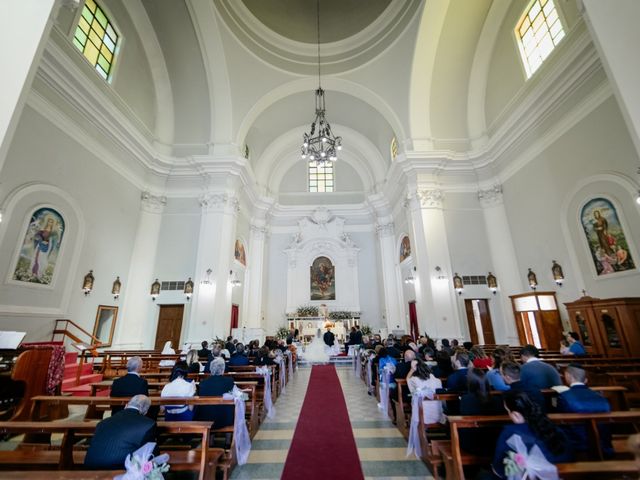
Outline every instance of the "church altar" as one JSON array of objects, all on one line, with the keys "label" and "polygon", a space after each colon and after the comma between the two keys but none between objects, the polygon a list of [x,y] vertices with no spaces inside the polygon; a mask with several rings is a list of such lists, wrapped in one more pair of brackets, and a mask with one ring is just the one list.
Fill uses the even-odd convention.
[{"label": "church altar", "polygon": [[306,341],[310,341],[315,335],[319,328],[323,334],[326,330],[325,325],[328,323],[332,325],[331,330],[340,342],[345,342],[347,333],[350,331],[350,328],[358,323],[359,318],[352,318],[335,320],[322,317],[288,317],[287,319],[289,328],[297,329],[300,335]]}]

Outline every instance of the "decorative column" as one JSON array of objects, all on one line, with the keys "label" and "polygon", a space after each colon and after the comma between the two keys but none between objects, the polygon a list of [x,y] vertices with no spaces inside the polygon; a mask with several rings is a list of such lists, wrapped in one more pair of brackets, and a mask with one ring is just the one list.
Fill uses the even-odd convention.
[{"label": "decorative column", "polygon": [[478,191],[478,197],[483,213],[494,271],[491,272],[497,276],[499,289],[497,296],[502,309],[501,328],[495,328],[496,341],[499,343],[520,344],[515,327],[515,321],[513,317],[511,303],[509,296],[523,292],[523,286],[514,246],[503,201],[502,189],[499,184],[490,189]]},{"label": "decorative column", "polygon": [[150,287],[154,280],[154,269],[163,211],[166,204],[166,197],[153,195],[149,192],[142,192],[141,197],[141,208],[136,235],[132,251],[129,271],[127,277],[122,280],[125,287],[125,291],[123,296],[124,304],[117,326],[114,342],[114,348],[153,348],[155,336],[155,318],[157,314],[156,304],[152,300],[150,296]]},{"label": "decorative column", "polygon": [[382,267],[382,275],[386,313],[386,324],[389,333],[397,329],[403,329],[408,333],[408,327],[404,313],[403,302],[402,304],[403,297],[397,269],[395,267],[395,260],[397,255],[395,238],[394,225],[390,217],[383,217],[378,219],[376,227],[380,248],[380,255]]},{"label": "decorative column", "polygon": [[0,43],[2,50],[1,56],[3,69],[2,78],[2,93],[0,97],[0,170],[1,170],[28,93],[39,64],[43,48],[46,43],[57,7],[55,0],[22,0],[18,1],[3,1],[0,10]]},{"label": "decorative column", "polygon": [[640,92],[637,87],[640,83],[640,59],[637,54],[630,54],[629,47],[640,44],[640,31],[637,27],[637,21],[640,16],[640,3],[636,0],[618,0],[614,2],[604,2],[600,0],[582,0],[578,3],[601,60],[614,91],[637,151],[640,155]]},{"label": "decorative column", "polygon": [[[193,303],[185,342],[197,343],[217,337],[225,338],[230,334],[231,296],[230,271],[236,232],[237,216],[239,209],[239,200],[234,196],[226,192],[206,193],[200,200],[202,212],[197,252]],[[212,270],[209,275],[206,270]]]},{"label": "decorative column", "polygon": [[[250,229],[249,252],[247,262],[247,269],[245,273],[245,287],[243,303],[244,309],[243,321],[241,326],[253,330],[265,328],[261,321],[264,266],[264,262],[265,244],[268,231],[265,220],[253,220]],[[253,338],[263,338],[261,336]]]},{"label": "decorative column", "polygon": [[[415,194],[415,198],[411,204],[411,221],[416,245],[417,275],[416,289],[420,289],[420,297],[424,304],[418,311],[422,317],[421,327],[426,324],[426,329],[429,334],[437,338],[460,338],[463,330],[460,317],[456,303],[457,297],[453,288],[452,280],[453,274],[444,219],[443,205],[444,197],[442,190],[426,188],[418,188]],[[436,274],[436,267],[440,267],[443,278]]]}]

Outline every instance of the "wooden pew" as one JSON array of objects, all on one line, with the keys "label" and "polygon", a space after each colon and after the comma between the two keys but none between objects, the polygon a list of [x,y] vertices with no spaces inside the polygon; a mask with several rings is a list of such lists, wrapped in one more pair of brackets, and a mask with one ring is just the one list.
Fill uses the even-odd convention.
[{"label": "wooden pew", "polygon": [[[451,437],[450,443],[438,447],[446,467],[447,473],[447,479],[464,480],[463,465],[486,464],[492,459],[465,454],[460,447],[460,441],[459,428],[478,428],[511,423],[508,415],[500,416],[449,416],[448,419],[450,427]],[[640,412],[634,411],[587,414],[563,413],[553,413],[548,415],[551,421],[558,425],[567,425],[586,424],[590,441],[590,447],[598,461],[603,461],[604,457],[600,443],[600,436],[598,425],[603,424],[632,424],[636,426],[640,424]]]},{"label": "wooden pew", "polygon": [[[43,434],[64,434],[60,449],[51,449],[50,445],[43,444],[38,447],[31,445],[30,449],[19,448],[13,451],[0,451],[0,470],[14,469],[18,468],[22,470],[67,469],[77,468],[83,462],[86,451],[77,448],[78,438],[94,434],[97,422],[81,422],[59,421],[55,422],[0,422],[0,434],[24,434],[28,435]],[[211,422],[157,422],[158,437],[190,435],[200,435],[200,448],[190,450],[165,448],[161,448],[161,453],[169,453],[170,459],[171,471],[194,471],[199,473],[199,480],[212,477],[224,454],[224,449],[209,448],[209,441]],[[37,477],[31,472],[31,478],[47,478],[50,476]],[[6,478],[4,471],[0,476]]]}]

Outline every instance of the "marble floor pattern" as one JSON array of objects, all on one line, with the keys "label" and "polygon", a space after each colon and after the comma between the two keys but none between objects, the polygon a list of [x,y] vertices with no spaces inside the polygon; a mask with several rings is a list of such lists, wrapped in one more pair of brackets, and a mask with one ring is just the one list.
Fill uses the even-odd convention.
[{"label": "marble floor pattern", "polygon": [[[427,467],[414,457],[405,457],[407,443],[389,419],[385,419],[377,407],[375,397],[368,396],[363,382],[355,376],[353,369],[349,366],[338,366],[336,370],[343,390],[364,474],[366,480],[412,480],[433,478]],[[237,466],[230,477],[235,480],[256,479],[278,479],[281,475],[307,388],[311,367],[300,367],[287,386],[286,391],[276,402],[276,415],[262,424],[252,443],[252,449],[247,465]],[[340,479],[338,464],[335,479]]]}]

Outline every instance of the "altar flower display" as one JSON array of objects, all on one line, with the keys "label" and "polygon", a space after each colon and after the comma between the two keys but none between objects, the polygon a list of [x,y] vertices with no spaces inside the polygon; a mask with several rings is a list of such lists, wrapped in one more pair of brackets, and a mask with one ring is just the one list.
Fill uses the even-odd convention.
[{"label": "altar flower display", "polygon": [[512,435],[506,442],[508,446],[512,449],[504,459],[505,473],[509,480],[559,480],[557,468],[546,459],[539,447],[535,445],[528,452],[526,446],[519,435]]},{"label": "altar flower display", "polygon": [[164,454],[154,457],[153,453],[156,443],[154,442],[148,442],[133,453],[128,455],[125,461],[125,473],[114,477],[114,480],[159,480],[164,479],[163,473],[168,471],[171,466],[167,463],[169,459],[169,454]]},{"label": "altar flower display", "polygon": [[318,317],[319,312],[319,308],[317,306],[311,305],[302,305],[304,306],[299,306],[297,309],[297,316],[300,317]]}]

